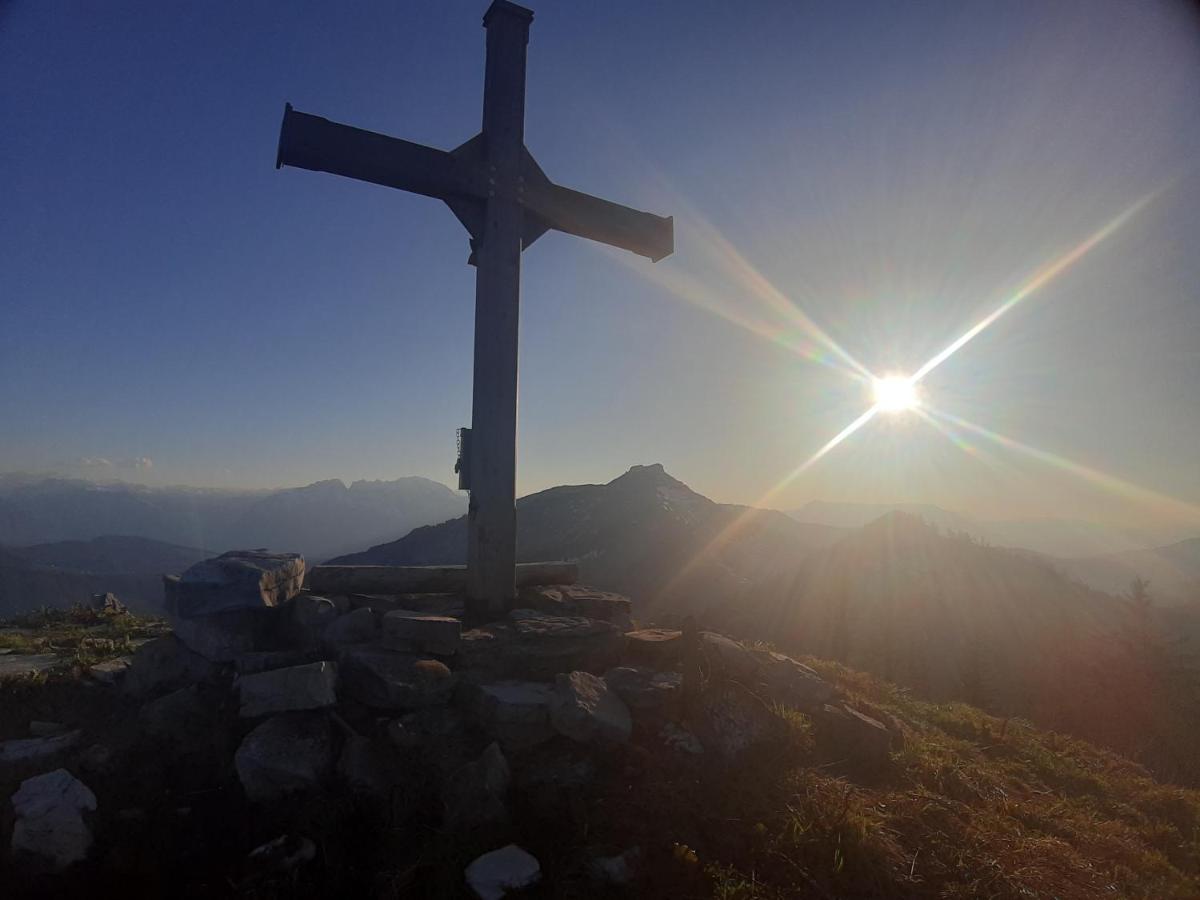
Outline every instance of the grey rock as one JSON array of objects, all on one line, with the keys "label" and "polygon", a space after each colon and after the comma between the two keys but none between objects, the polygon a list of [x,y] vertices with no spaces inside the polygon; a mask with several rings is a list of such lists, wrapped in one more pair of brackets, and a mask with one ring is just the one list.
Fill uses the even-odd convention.
[{"label": "grey rock", "polygon": [[302,647],[317,647],[321,642],[325,631],[338,617],[338,610],[335,604],[327,598],[302,592],[287,603],[286,610],[288,627],[287,632],[292,644]]},{"label": "grey rock", "polygon": [[446,666],[438,661],[368,645],[345,648],[339,655],[342,692],[345,696],[371,707],[382,709],[408,709],[444,704],[449,700],[455,686],[455,678]]},{"label": "grey rock", "polygon": [[142,645],[134,652],[121,684],[122,691],[134,697],[143,698],[202,680],[210,676],[214,668],[211,662],[191,650],[174,635],[166,635]]},{"label": "grey rock", "polygon": [[715,750],[726,759],[733,760],[752,747],[771,739],[778,734],[780,721],[761,699],[746,688],[734,683],[725,683],[705,693],[699,700],[701,736],[704,745]]},{"label": "grey rock", "polygon": [[587,672],[575,672],[558,674],[550,707],[550,721],[558,732],[578,742],[587,743],[596,740],[623,742],[628,740],[632,731],[632,721],[629,710],[616,693],[610,690],[604,680]]},{"label": "grey rock", "polygon": [[549,683],[508,680],[483,685],[479,688],[478,701],[479,720],[486,731],[505,748],[511,750],[528,749],[552,738],[556,732],[550,721],[550,705],[554,695],[554,686]]},{"label": "grey rock", "polygon": [[282,712],[323,708],[336,704],[337,667],[335,663],[320,661],[302,665],[272,670],[240,677],[236,684],[240,700],[240,715],[245,719]]},{"label": "grey rock", "polygon": [[124,615],[128,613],[127,607],[120,601],[116,595],[110,592],[92,594],[89,603],[89,608],[103,615]]},{"label": "grey rock", "polygon": [[94,838],[82,815],[97,809],[96,798],[89,788],[62,768],[25,780],[12,798],[15,820],[11,844],[14,854],[29,854],[57,869],[86,859]]},{"label": "grey rock", "polygon": [[171,616],[172,629],[176,637],[194,652],[211,661],[221,663],[230,662],[255,649],[267,623],[261,615],[261,611],[245,609],[184,618]]},{"label": "grey rock", "polygon": [[131,664],[132,657],[126,656],[104,661],[88,668],[88,677],[102,684],[112,685],[119,682]]},{"label": "grey rock", "polygon": [[343,645],[369,643],[380,637],[380,626],[374,611],[367,607],[362,607],[340,616],[325,628],[322,638],[326,646],[337,647]]},{"label": "grey rock", "polygon": [[68,750],[77,744],[82,735],[81,731],[76,730],[61,734],[0,742],[0,763],[27,763],[48,759]]},{"label": "grey rock", "polygon": [[252,651],[238,655],[233,661],[234,670],[240,675],[249,675],[306,664],[314,661],[315,652],[304,649],[287,649],[283,650],[266,650]]},{"label": "grey rock", "polygon": [[34,720],[29,723],[29,733],[36,737],[47,737],[61,734],[70,730],[68,726],[58,722],[44,721],[40,721]]},{"label": "grey rock", "polygon": [[200,562],[185,571],[173,588],[167,591],[168,612],[177,617],[186,618],[236,610],[260,609],[279,606],[299,593],[304,578],[305,568],[303,557],[294,553],[271,553],[263,550],[230,551],[218,557]]},{"label": "grey rock", "polygon": [[97,743],[89,746],[79,755],[79,766],[85,773],[108,774],[114,770],[116,759],[116,755],[113,749],[103,744]]},{"label": "grey rock", "polygon": [[834,688],[809,667],[781,653],[749,647],[722,635],[706,631],[701,636],[701,645],[713,668],[722,672],[726,679],[735,681],[751,689],[762,689],[775,699],[806,711],[818,710],[835,695]]},{"label": "grey rock", "polygon": [[452,829],[465,832],[499,828],[507,825],[509,820],[507,797],[512,780],[509,765],[499,745],[492,742],[479,758],[463,766],[448,779],[443,789],[443,802],[446,824]]},{"label": "grey rock", "polygon": [[537,859],[514,843],[477,857],[465,870],[466,883],[480,900],[500,900],[511,891],[530,887],[538,882],[542,875]]},{"label": "grey rock", "polygon": [[656,672],[652,669],[643,667],[619,667],[605,672],[604,681],[632,710],[666,712],[676,709],[681,701],[683,680],[681,674],[676,672]]},{"label": "grey rock", "polygon": [[395,610],[385,614],[382,621],[383,641],[385,645],[396,649],[409,650],[441,656],[451,656],[457,651],[461,634],[461,622],[457,618],[400,610]]},{"label": "grey rock", "polygon": [[248,798],[253,802],[266,803],[290,794],[307,791],[316,787],[332,768],[334,757],[334,739],[329,722],[322,713],[286,713],[267,720],[248,733],[235,753],[234,762],[238,776]]},{"label": "grey rock", "polygon": [[521,588],[518,593],[518,603],[523,606],[556,616],[580,616],[607,621],[624,631],[632,627],[632,601],[624,596],[579,585],[540,585]]}]

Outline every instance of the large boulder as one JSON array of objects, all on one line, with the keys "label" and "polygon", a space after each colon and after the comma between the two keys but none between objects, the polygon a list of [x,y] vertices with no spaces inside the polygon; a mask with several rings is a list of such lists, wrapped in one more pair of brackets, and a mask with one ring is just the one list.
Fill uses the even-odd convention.
[{"label": "large boulder", "polygon": [[827,754],[841,759],[861,769],[878,770],[889,764],[894,737],[890,729],[881,722],[845,704],[825,704],[816,718],[819,744]]},{"label": "large boulder", "polygon": [[215,663],[232,662],[252,651],[260,645],[264,633],[271,624],[259,610],[244,609],[186,618],[177,616],[170,619],[174,635],[194,652]]},{"label": "large boulder", "polygon": [[461,622],[458,618],[401,610],[395,610],[385,614],[382,621],[383,641],[386,646],[396,649],[442,656],[451,656],[457,651],[461,634]]},{"label": "large boulder", "polygon": [[443,804],[446,825],[455,831],[475,833],[503,829],[510,822],[507,798],[512,778],[508,763],[499,745],[492,742],[477,759],[464,765],[448,778],[443,788]]},{"label": "large boulder", "polygon": [[337,667],[335,663],[320,661],[243,676],[237,680],[237,688],[240,700],[240,715],[246,719],[282,712],[315,709],[331,706],[336,703]]},{"label": "large boulder", "polygon": [[625,666],[612,669],[605,673],[604,681],[632,710],[667,714],[677,709],[681,701],[683,681],[681,674],[676,672],[655,672],[652,668]]},{"label": "large boulder", "polygon": [[525,889],[537,883],[541,876],[540,866],[536,858],[515,844],[510,844],[497,850],[492,851],[477,858],[465,869],[465,878],[471,889],[480,900],[500,900],[511,891]]},{"label": "large boulder", "polygon": [[603,679],[586,672],[577,671],[558,674],[550,707],[550,721],[558,732],[580,743],[588,743],[594,740],[626,742],[632,733],[632,721],[629,710],[615,692],[610,690]]},{"label": "large boulder", "polygon": [[338,655],[342,694],[367,706],[382,709],[410,709],[443,704],[449,700],[455,685],[455,677],[443,662],[368,645],[347,647]]},{"label": "large boulder", "polygon": [[555,616],[528,609],[511,611],[508,622],[493,623],[463,633],[459,651],[460,664],[480,681],[508,678],[549,679],[561,672],[576,670],[600,673],[617,663],[623,644],[622,632],[611,623],[580,616]]},{"label": "large boulder", "polygon": [[344,645],[369,643],[376,640],[380,635],[380,625],[375,613],[370,607],[361,607],[340,616],[325,628],[322,637],[324,644],[328,647],[336,648]]},{"label": "large boulder", "polygon": [[25,780],[11,799],[15,817],[11,846],[14,854],[27,854],[58,870],[86,858],[93,842],[92,833],[84,819],[84,813],[97,810],[96,798],[90,789],[65,769],[59,769]]},{"label": "large boulder", "polygon": [[535,585],[521,588],[518,592],[517,605],[557,616],[583,616],[610,622],[623,631],[632,627],[632,601],[624,596],[579,585]]},{"label": "large boulder", "polygon": [[229,552],[193,565],[167,591],[167,609],[171,615],[186,618],[235,610],[270,608],[279,606],[299,593],[305,575],[305,564],[302,556],[295,553],[272,553],[265,550],[243,550]]},{"label": "large boulder", "polygon": [[751,748],[779,735],[781,720],[773,713],[764,700],[743,686],[732,682],[725,682],[707,691],[699,698],[697,726],[704,746],[712,748],[728,760],[734,760]]},{"label": "large boulder", "polygon": [[155,695],[206,679],[213,673],[214,667],[210,661],[192,650],[174,635],[166,635],[145,643],[134,652],[121,683],[122,692],[140,699]]},{"label": "large boulder", "polygon": [[554,686],[550,683],[506,680],[480,686],[478,696],[478,717],[485,730],[507,750],[524,750],[549,740],[556,733],[550,721],[550,705],[554,695]]},{"label": "large boulder", "polygon": [[835,691],[832,685],[825,681],[811,668],[782,653],[747,646],[726,636],[711,632],[701,634],[701,649],[708,661],[710,669],[722,680],[732,681],[752,690],[764,692],[779,701],[809,712],[817,711],[834,696]]},{"label": "large boulder", "polygon": [[328,598],[301,592],[287,603],[285,632],[290,644],[302,647],[317,647],[322,643],[324,633],[339,617],[338,607]]},{"label": "large boulder", "polygon": [[307,791],[316,787],[332,768],[334,759],[334,736],[329,722],[321,712],[287,713],[268,719],[245,736],[234,757],[236,771],[247,796],[252,802],[267,803],[289,794]]}]

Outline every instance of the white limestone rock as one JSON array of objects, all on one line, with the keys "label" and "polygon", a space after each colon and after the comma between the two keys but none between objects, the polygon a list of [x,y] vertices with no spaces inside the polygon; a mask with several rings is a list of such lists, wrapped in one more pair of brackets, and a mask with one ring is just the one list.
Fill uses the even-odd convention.
[{"label": "white limestone rock", "polygon": [[515,844],[511,844],[478,857],[465,870],[466,881],[476,896],[483,900],[500,900],[511,891],[527,888],[537,883],[541,876],[540,865],[535,857]]},{"label": "white limestone rock", "polygon": [[14,854],[28,854],[57,870],[86,859],[94,838],[82,815],[97,809],[96,798],[90,789],[64,769],[60,769],[25,780],[12,798],[15,820],[11,844]]},{"label": "white limestone rock", "polygon": [[300,592],[305,572],[305,562],[301,555],[294,553],[273,553],[263,550],[243,550],[229,552],[193,565],[174,584],[168,583],[166,602],[168,611],[173,617],[188,618],[234,610],[259,609],[280,606]]}]

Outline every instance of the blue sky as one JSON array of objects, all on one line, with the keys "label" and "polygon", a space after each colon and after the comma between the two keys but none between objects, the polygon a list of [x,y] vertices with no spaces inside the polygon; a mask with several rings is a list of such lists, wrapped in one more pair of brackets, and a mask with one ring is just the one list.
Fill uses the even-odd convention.
[{"label": "blue sky", "polygon": [[[656,265],[553,233],[524,255],[518,484],[525,492],[558,483],[608,480],[632,464],[656,461],[716,500],[756,502],[870,404],[865,386],[809,359],[812,340],[772,298],[798,307],[872,372],[910,372],[1132,204],[1154,198],[931,373],[922,385],[929,404],[1066,462],[1065,466],[974,433],[965,451],[915,415],[875,420],[769,498],[784,508],[812,499],[925,500],[985,514],[1068,514],[1134,520],[1189,513],[1181,504],[1199,504],[1200,180],[1200,32],[1187,4],[1088,1],[1076,3],[538,3],[530,39],[526,141],[548,175],[563,184],[676,218],[676,255]],[[0,469],[55,469],[161,482],[260,486],[419,474],[450,482],[455,428],[469,422],[474,279],[461,226],[441,203],[336,177],[272,167],[282,105],[448,149],[474,135],[480,124],[485,3],[4,3],[0,21]],[[1074,464],[1119,480],[1083,478]]]}]

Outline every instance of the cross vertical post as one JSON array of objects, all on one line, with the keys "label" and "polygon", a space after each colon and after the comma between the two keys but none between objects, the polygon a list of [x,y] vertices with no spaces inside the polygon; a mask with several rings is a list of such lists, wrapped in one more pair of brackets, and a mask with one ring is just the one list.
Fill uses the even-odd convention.
[{"label": "cross vertical post", "polygon": [[491,613],[502,612],[515,594],[514,580],[516,544],[515,491],[518,355],[523,186],[522,170],[526,51],[532,12],[510,3],[493,3],[483,21],[487,33],[482,137],[489,187],[482,233],[476,251],[476,288],[473,385],[467,561],[469,600]]},{"label": "cross vertical post", "polygon": [[335,174],[443,200],[469,233],[472,253],[467,262],[477,265],[472,413],[472,426],[462,443],[465,484],[471,495],[468,509],[467,596],[474,613],[503,613],[515,594],[516,525],[515,482],[521,253],[550,229],[626,249],[656,262],[674,252],[673,220],[613,203],[551,182],[523,143],[527,42],[533,12],[506,0],[493,0],[482,21],[487,33],[483,131],[450,152],[344,125],[285,106],[275,164]]}]

